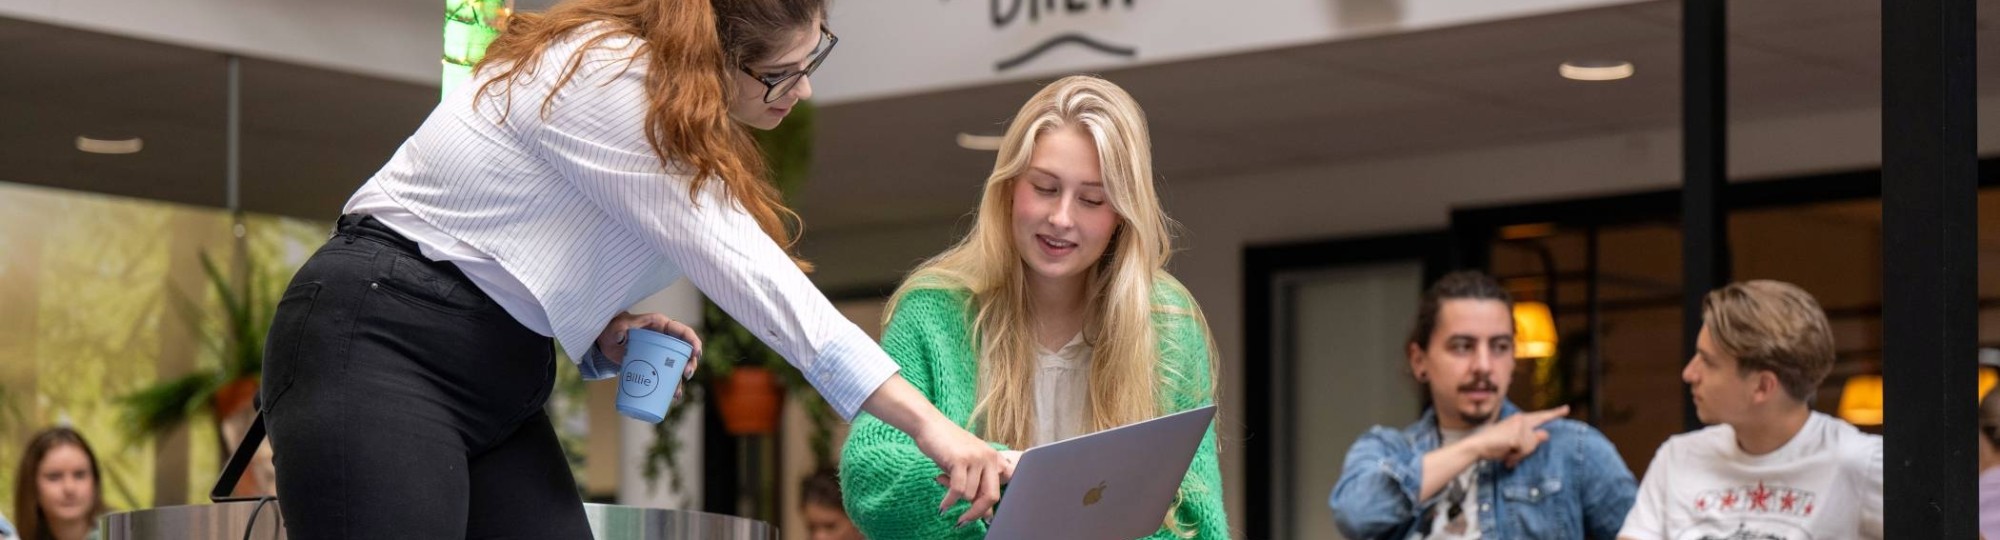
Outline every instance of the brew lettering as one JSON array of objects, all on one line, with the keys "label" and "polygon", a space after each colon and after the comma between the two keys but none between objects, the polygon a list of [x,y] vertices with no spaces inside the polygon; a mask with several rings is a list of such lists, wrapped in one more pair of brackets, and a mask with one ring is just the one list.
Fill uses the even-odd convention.
[{"label": "brew lettering", "polygon": [[992,21],[996,28],[1004,28],[1019,19],[1025,5],[1028,22],[1032,24],[1038,22],[1046,12],[1050,17],[1060,12],[1075,14],[1091,11],[1094,3],[1097,9],[1108,9],[1114,4],[1120,4],[1129,9],[1132,5],[1134,0],[990,0]]}]

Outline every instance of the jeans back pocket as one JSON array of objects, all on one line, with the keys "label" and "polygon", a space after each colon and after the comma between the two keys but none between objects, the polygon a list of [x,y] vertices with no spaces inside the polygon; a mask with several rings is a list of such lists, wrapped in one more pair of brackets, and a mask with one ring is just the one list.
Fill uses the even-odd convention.
[{"label": "jeans back pocket", "polygon": [[301,344],[312,321],[312,315],[321,287],[319,283],[308,282],[292,285],[285,292],[276,307],[271,325],[265,337],[261,391],[264,410],[268,410],[291,385],[300,363],[307,360],[300,357]]},{"label": "jeans back pocket", "polygon": [[426,262],[404,255],[384,255],[392,258],[386,272],[377,281],[382,289],[408,303],[431,310],[457,314],[473,314],[490,306],[490,300],[457,273],[454,269],[437,267],[452,264],[447,262]]}]

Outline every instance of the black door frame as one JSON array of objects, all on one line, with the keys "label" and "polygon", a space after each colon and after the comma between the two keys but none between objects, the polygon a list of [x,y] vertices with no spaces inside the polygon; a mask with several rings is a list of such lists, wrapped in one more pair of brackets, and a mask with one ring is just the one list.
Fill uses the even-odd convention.
[{"label": "black door frame", "polygon": [[[1426,285],[1453,268],[1451,237],[1447,231],[1435,230],[1339,239],[1245,247],[1243,256],[1244,294],[1243,336],[1245,340],[1244,389],[1262,389],[1244,393],[1246,493],[1246,538],[1274,538],[1281,529],[1275,518],[1279,502],[1274,496],[1277,468],[1273,458],[1278,440],[1270,389],[1276,388],[1278,367],[1273,343],[1278,324],[1273,299],[1278,275],[1293,271],[1396,261],[1421,260]],[[1411,291],[1413,299],[1421,291]]]}]

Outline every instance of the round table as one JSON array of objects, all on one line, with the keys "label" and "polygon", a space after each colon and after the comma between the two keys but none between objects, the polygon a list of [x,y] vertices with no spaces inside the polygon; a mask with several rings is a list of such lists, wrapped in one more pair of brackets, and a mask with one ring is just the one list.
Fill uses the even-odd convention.
[{"label": "round table", "polygon": [[[259,508],[259,501],[244,501],[202,505],[174,506],[110,514],[100,522],[102,538],[109,540],[239,540],[244,538],[245,527],[255,521],[248,537],[256,539],[281,539],[286,537],[279,528],[278,503],[272,500]],[[777,529],[766,522],[740,517],[702,512],[589,503],[584,506],[594,537],[600,540],[704,539],[709,540],[772,540],[778,537]]]}]

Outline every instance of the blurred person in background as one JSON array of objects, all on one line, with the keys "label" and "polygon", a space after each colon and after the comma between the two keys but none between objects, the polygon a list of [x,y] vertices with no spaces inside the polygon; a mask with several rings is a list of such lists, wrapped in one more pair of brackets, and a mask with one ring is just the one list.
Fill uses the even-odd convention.
[{"label": "blurred person in background", "polygon": [[801,508],[807,526],[808,540],[866,540],[846,514],[837,471],[829,468],[819,470],[802,483]]},{"label": "blurred person in background", "polygon": [[100,470],[94,453],[79,433],[68,427],[53,427],[38,432],[31,440],[16,471],[14,495],[14,518],[18,520],[17,537],[22,540],[83,540],[97,538],[96,520],[107,511],[102,499]]},{"label": "blurred person in background", "polygon": [[1636,501],[1618,536],[1628,540],[1676,540],[1688,538],[1883,538],[1883,442],[1880,436],[1865,433],[1843,420],[1811,409],[1817,389],[1831,371],[1836,355],[1830,325],[1822,307],[1811,294],[1792,284],[1768,279],[1731,283],[1705,295],[1696,351],[1683,370],[1699,419],[1709,427],[1668,438],[1651,460]]},{"label": "blurred person in background", "polygon": [[1615,534],[1632,504],[1637,482],[1604,434],[1585,423],[1565,418],[1569,407],[1524,412],[1507,399],[1514,370],[1515,325],[1511,295],[1496,279],[1475,270],[1444,275],[1421,297],[1417,319],[1405,346],[1411,375],[1423,388],[1430,403],[1418,421],[1400,429],[1377,425],[1359,437],[1346,454],[1341,474],[1328,499],[1335,523],[1347,538],[1440,540],[1574,538],[1610,539]]}]

